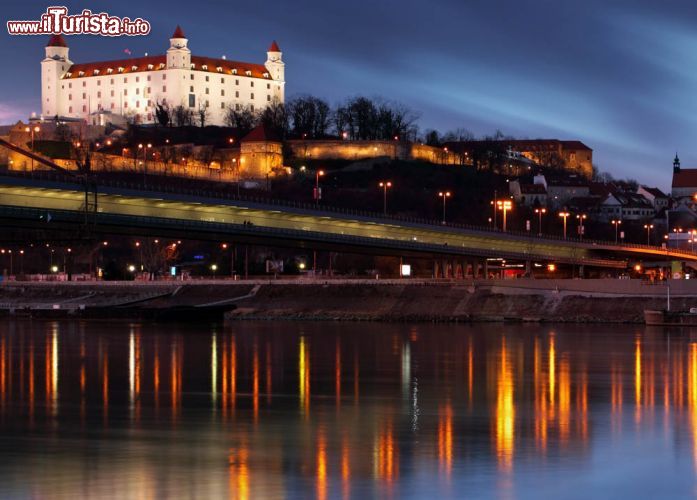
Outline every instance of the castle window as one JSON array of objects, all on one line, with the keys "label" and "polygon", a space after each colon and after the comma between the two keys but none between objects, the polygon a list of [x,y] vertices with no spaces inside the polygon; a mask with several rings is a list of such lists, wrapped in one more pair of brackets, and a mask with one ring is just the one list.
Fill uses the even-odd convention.
[{"label": "castle window", "polygon": [[221,109],[224,109],[225,107],[225,103],[223,102],[221,102]]},{"label": "castle window", "polygon": [[267,95],[267,102],[270,102],[271,100],[271,96],[269,95]]},{"label": "castle window", "polygon": [[97,86],[101,86],[101,80],[97,80]]},{"label": "castle window", "polygon": [[86,87],[86,81],[81,82],[84,84],[81,86]]},{"label": "castle window", "polygon": [[239,85],[239,79],[236,79],[235,81],[235,85]]},{"label": "castle window", "polygon": [[191,80],[194,80],[194,74],[191,74],[190,77]]},{"label": "castle window", "polygon": [[253,113],[255,109],[253,104],[250,105],[250,109]]},{"label": "castle window", "polygon": [[264,78],[269,78],[269,76],[270,76],[268,72],[264,72],[266,73],[263,73]]},{"label": "castle window", "polygon": [[112,108],[110,109],[115,109],[115,104],[116,103],[112,102],[110,107]]},{"label": "castle window", "polygon": [[237,69],[233,69],[232,72],[232,74],[237,75]]},{"label": "castle window", "polygon": [[209,107],[209,102],[207,99],[205,102],[205,107]]},{"label": "castle window", "polygon": [[196,66],[195,63],[191,63],[190,68],[190,69],[194,70]]},{"label": "castle window", "polygon": [[164,74],[163,73],[162,78],[163,81],[166,80],[166,76],[168,75]]},{"label": "castle window", "polygon": [[221,73],[223,69],[221,66],[218,66],[216,69],[218,73]]},{"label": "castle window", "polygon": [[223,78],[221,78],[221,84],[224,84],[225,83],[225,79]]},{"label": "castle window", "polygon": [[150,100],[147,101],[147,106],[150,107],[152,106],[152,101]]},{"label": "castle window", "polygon": [[111,90],[110,92],[110,96],[113,97],[114,97],[115,92],[113,91],[115,90]]},{"label": "castle window", "polygon": [[137,75],[136,79],[136,83],[140,82],[139,81],[139,77]]},{"label": "castle window", "polygon": [[202,70],[207,71],[208,69],[207,65],[202,65]]},{"label": "castle window", "polygon": [[97,69],[96,68],[93,72],[94,75],[99,75],[100,71]]},{"label": "castle window", "polygon": [[128,106],[128,102],[126,102],[128,101],[124,102],[124,107],[127,108]]},{"label": "castle window", "polygon": [[205,80],[207,82],[209,82],[209,77],[210,76],[206,75]]},{"label": "castle window", "polygon": [[209,88],[206,88],[205,90],[205,94],[208,95],[209,95]]},{"label": "castle window", "polygon": [[136,101],[136,107],[139,108],[140,101]]},{"label": "castle window", "polygon": [[250,96],[251,99],[254,99],[254,93],[251,93]]},{"label": "castle window", "polygon": [[110,80],[110,84],[113,85],[115,80],[112,78]]},{"label": "castle window", "polygon": [[124,77],[123,79],[123,83],[127,83],[127,77]]},{"label": "castle window", "polygon": [[84,71],[79,71],[78,74],[78,76],[82,76],[84,75]]},{"label": "castle window", "polygon": [[241,107],[239,103],[237,103],[235,104],[235,108],[238,112],[241,108]]},{"label": "castle window", "polygon": [[69,72],[67,73],[66,74],[67,77],[71,77],[72,75],[73,74]]},{"label": "castle window", "polygon": [[128,89],[124,89],[124,96],[125,96],[129,95],[127,93]]},{"label": "castle window", "polygon": [[148,74],[147,79],[148,82],[151,81],[151,75],[149,75]]},{"label": "castle window", "polygon": [[112,74],[113,72],[113,68],[108,68],[107,70],[107,74]]},{"label": "castle window", "polygon": [[189,94],[189,107],[193,108],[194,106],[195,108],[195,95],[193,94]]},{"label": "castle window", "polygon": [[83,105],[82,107],[82,111],[85,112],[87,111],[87,109],[86,105]]},{"label": "castle window", "polygon": [[155,67],[151,64],[148,64],[147,68],[149,69],[147,70],[151,70]]},{"label": "castle window", "polygon": [[267,83],[267,89],[270,89],[271,88],[270,84]]},{"label": "castle window", "polygon": [[82,98],[83,100],[86,99],[86,93],[83,92],[82,94]]},{"label": "castle window", "polygon": [[101,91],[100,91],[97,93],[97,97],[100,98],[101,98]]},{"label": "castle window", "polygon": [[248,76],[252,76],[250,75],[252,74],[250,70],[248,70],[244,73]]},{"label": "castle window", "polygon": [[118,71],[119,73],[123,73],[124,69],[123,67],[118,67]]},{"label": "castle window", "polygon": [[239,91],[236,91],[235,93],[235,97],[238,98],[239,98]]},{"label": "castle window", "polygon": [[132,72],[133,71],[137,71],[137,65],[136,67],[135,65],[131,67]]},{"label": "castle window", "polygon": [[167,89],[167,87],[165,86],[162,87],[162,92],[165,93],[166,93]]},{"label": "castle window", "polygon": [[251,81],[250,83],[250,87],[254,87],[254,81]]},{"label": "castle window", "polygon": [[73,111],[73,109],[71,105],[69,108],[69,113],[72,113]]},{"label": "castle window", "polygon": [[221,89],[221,96],[225,96],[225,90],[223,89]]},{"label": "castle window", "polygon": [[136,89],[135,91],[136,95],[139,95],[139,90],[141,89],[137,88]]},{"label": "castle window", "polygon": [[147,87],[147,91],[146,89],[147,94],[150,94],[151,92],[151,87]]},{"label": "castle window", "polygon": [[71,100],[72,100],[72,94],[69,94],[69,95],[68,99]]},{"label": "castle window", "polygon": [[194,87],[192,86],[190,86],[190,92],[194,93],[192,92],[194,92]]},{"label": "castle window", "polygon": [[69,83],[69,87],[71,90],[72,86],[72,83]]}]

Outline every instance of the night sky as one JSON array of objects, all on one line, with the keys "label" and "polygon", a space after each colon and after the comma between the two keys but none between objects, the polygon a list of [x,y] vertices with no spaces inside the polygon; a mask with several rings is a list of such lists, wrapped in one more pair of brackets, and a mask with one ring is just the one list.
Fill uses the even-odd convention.
[{"label": "night sky", "polygon": [[[697,2],[659,2],[642,0],[526,1],[467,0],[405,1],[365,0],[337,1],[305,0],[224,1],[58,2],[12,1],[3,3],[3,20],[38,19],[48,5],[65,4],[73,14],[85,8],[122,17],[144,17],[153,25],[150,36],[112,38],[93,36],[66,37],[73,62],[122,58],[127,47],[135,55],[164,53],[176,24],[181,24],[194,54],[263,63],[268,44],[276,38],[286,61],[287,98],[308,92],[334,103],[348,96],[361,94],[397,100],[420,113],[420,130],[466,128],[478,136],[499,130],[521,138],[550,137],[581,140],[594,149],[594,160],[601,170],[668,189],[674,153],[678,151],[685,167],[697,166],[697,33]],[[40,110],[40,64],[47,37],[9,36],[4,28],[0,41],[0,56],[5,62],[0,85],[0,124],[12,123]]]}]

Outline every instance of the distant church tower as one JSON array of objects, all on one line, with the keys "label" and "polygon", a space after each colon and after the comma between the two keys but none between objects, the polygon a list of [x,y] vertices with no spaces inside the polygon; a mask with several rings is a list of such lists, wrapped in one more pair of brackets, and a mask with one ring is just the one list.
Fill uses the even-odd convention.
[{"label": "distant church tower", "polygon": [[265,62],[265,66],[273,80],[280,82],[278,93],[278,95],[274,96],[279,102],[284,103],[285,65],[282,59],[282,52],[276,41],[273,41],[270,46],[267,52],[267,61]]},{"label": "distant church tower", "polygon": [[676,153],[673,164],[674,169],[674,173],[679,173],[681,169],[679,157],[678,157],[677,153]]},{"label": "distant church tower", "polygon": [[51,36],[51,37],[45,49],[45,58],[41,63],[42,85],[42,101],[41,112],[43,117],[61,116],[65,115],[64,105],[59,98],[61,94],[59,86],[62,77],[72,64],[69,58],[69,48],[61,34]]}]

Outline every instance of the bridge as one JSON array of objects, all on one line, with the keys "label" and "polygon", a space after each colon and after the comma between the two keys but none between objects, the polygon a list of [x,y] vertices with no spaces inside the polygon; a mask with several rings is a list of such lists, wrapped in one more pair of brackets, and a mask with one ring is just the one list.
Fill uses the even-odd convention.
[{"label": "bridge", "polygon": [[[527,263],[533,262],[581,265],[592,267],[624,269],[637,262],[660,261],[697,262],[697,254],[683,250],[641,245],[618,245],[607,242],[570,240],[533,236],[527,233],[506,233],[485,228],[432,223],[414,219],[382,216],[355,211],[332,209],[312,205],[286,203],[230,196],[216,197],[211,193],[192,191],[167,192],[114,182],[100,182],[91,223],[96,234],[155,235],[166,237],[237,242],[275,246],[287,246],[334,251],[432,258],[472,258],[477,259],[498,258]],[[86,198],[84,185],[76,178],[66,177],[61,180],[6,175],[0,177],[0,222],[6,227],[60,232],[71,231],[85,224]]]}]

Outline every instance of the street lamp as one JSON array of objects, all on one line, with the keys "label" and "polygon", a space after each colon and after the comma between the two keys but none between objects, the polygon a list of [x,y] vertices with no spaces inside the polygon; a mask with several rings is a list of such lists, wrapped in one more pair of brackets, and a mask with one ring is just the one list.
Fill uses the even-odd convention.
[{"label": "street lamp", "polygon": [[[39,126],[29,127],[29,126],[25,128],[25,132],[30,133],[31,133],[31,148],[32,154],[34,151],[34,134],[40,132],[40,128]],[[31,160],[31,170],[33,173],[34,163],[34,159],[32,155]]]},{"label": "street lamp", "polygon": [[316,182],[315,186],[314,193],[313,193],[316,204],[318,205],[321,197],[321,192],[319,186],[319,179],[320,177],[325,175],[325,174],[324,170],[317,170],[316,173]]},{"label": "street lamp", "polygon": [[438,196],[442,198],[443,202],[443,209],[442,224],[446,224],[446,200],[452,195],[450,191],[442,191],[438,193]]},{"label": "street lamp", "polygon": [[619,243],[618,242],[618,226],[622,224],[622,221],[620,220],[613,220],[610,222],[614,225],[615,229],[615,244]]},{"label": "street lamp", "polygon": [[575,217],[579,220],[578,232],[579,234],[579,239],[583,239],[584,229],[584,221],[587,217],[587,215],[585,214],[580,214]]},{"label": "street lamp", "polygon": [[503,211],[503,226],[502,228],[504,232],[506,232],[507,226],[507,219],[506,215],[508,211],[512,209],[512,202],[509,200],[499,200],[498,202],[497,200],[497,205],[498,209]]},{"label": "street lamp", "polygon": [[210,267],[213,273],[213,279],[215,279],[215,274],[217,270],[217,266],[216,264],[212,264]]},{"label": "street lamp", "polygon": [[392,185],[391,181],[381,181],[380,183],[379,181],[379,185],[383,190],[383,211],[384,215],[387,215],[387,189],[392,187]]},{"label": "street lamp", "polygon": [[542,226],[541,228],[542,222],[542,217],[546,212],[546,208],[536,208],[535,210],[534,208],[534,213],[538,214],[538,236],[542,236]]},{"label": "street lamp", "polygon": [[647,232],[647,246],[650,246],[650,233],[654,226],[653,224],[645,224],[644,226],[644,230],[645,228]]},{"label": "street lamp", "polygon": [[567,240],[567,219],[571,214],[568,212],[559,212],[559,216],[563,218],[563,238]]}]

